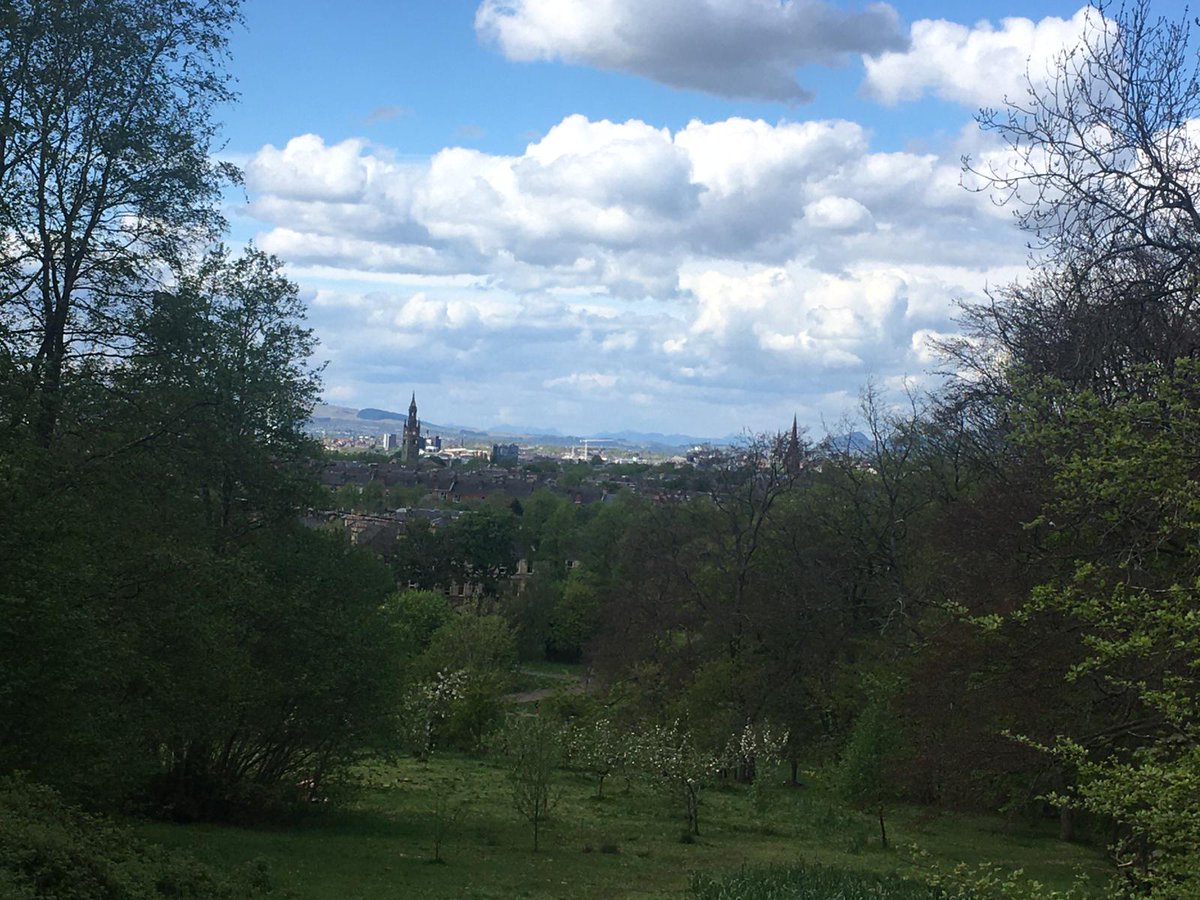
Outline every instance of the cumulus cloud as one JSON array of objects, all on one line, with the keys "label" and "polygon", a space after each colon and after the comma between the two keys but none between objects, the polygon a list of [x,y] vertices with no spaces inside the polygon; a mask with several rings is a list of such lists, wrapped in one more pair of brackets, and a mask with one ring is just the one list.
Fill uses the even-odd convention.
[{"label": "cumulus cloud", "polygon": [[813,94],[796,81],[796,68],[808,65],[839,65],[853,55],[899,50],[905,46],[896,11],[886,3],[873,3],[860,12],[848,12],[824,0],[658,0],[650,4],[633,0],[484,0],[476,11],[475,26],[480,39],[495,44],[508,59],[516,61],[555,60],[637,75],[675,87],[694,89],[728,97],[743,97],[796,103],[810,100]]},{"label": "cumulus cloud", "polygon": [[950,101],[973,107],[1000,105],[1007,98],[1023,98],[1027,74],[1036,84],[1044,80],[1058,55],[1075,46],[1099,13],[1085,6],[1068,19],[1049,16],[1038,21],[1018,17],[1002,19],[998,27],[985,20],[970,27],[945,20],[921,20],[912,24],[910,47],[900,51],[892,50],[866,59],[865,93],[888,104],[917,99],[928,93]]},{"label": "cumulus cloud", "polygon": [[352,139],[329,147],[312,134],[295,138],[282,149],[264,147],[246,166],[252,213],[272,227],[259,237],[264,246],[293,262],[428,275],[467,273],[490,278],[496,285],[520,292],[566,288],[598,289],[623,297],[667,296],[676,291],[680,263],[700,256],[779,265],[800,257],[818,269],[836,270],[857,261],[960,261],[977,255],[1006,226],[1007,216],[960,188],[958,159],[929,154],[872,152],[862,126],[840,120],[774,124],[738,118],[709,123],[694,121],[674,133],[636,120],[616,124],[575,115],[561,121],[519,155],[496,155],[457,146],[440,151],[423,166],[396,163],[387,152]]},{"label": "cumulus cloud", "polygon": [[[419,165],[359,139],[328,145],[315,135],[299,135],[282,148],[264,147],[246,166],[251,213],[263,224],[257,241],[319,287],[311,315],[343,392],[354,389],[366,405],[387,405],[374,385],[419,383],[429,372],[442,373],[441,393],[484,382],[516,403],[540,399],[535,421],[586,422],[589,411],[618,406],[623,394],[662,397],[660,405],[622,407],[622,415],[646,415],[645,427],[666,408],[675,428],[712,421],[720,409],[792,410],[836,416],[849,384],[928,369],[927,335],[950,333],[953,301],[1018,272],[1025,253],[1004,212],[959,186],[958,146],[923,154],[875,151],[864,128],[842,120],[773,123],[735,118],[665,130],[637,120],[611,122],[570,115],[518,154],[498,155],[461,147],[446,148]],[[479,424],[532,417],[505,414],[462,389],[459,421]]]}]

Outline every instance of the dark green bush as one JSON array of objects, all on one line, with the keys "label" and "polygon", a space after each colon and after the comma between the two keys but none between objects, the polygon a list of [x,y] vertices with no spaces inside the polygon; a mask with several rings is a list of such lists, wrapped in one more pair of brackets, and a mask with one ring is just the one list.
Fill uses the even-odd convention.
[{"label": "dark green bush", "polygon": [[272,893],[272,880],[266,867],[258,862],[236,872],[224,872],[207,865],[186,854],[141,841],[109,819],[84,812],[63,802],[55,790],[15,777],[0,778],[0,896],[8,900],[31,898],[61,898],[65,900],[146,900],[150,898],[195,898],[199,900],[238,900]]}]

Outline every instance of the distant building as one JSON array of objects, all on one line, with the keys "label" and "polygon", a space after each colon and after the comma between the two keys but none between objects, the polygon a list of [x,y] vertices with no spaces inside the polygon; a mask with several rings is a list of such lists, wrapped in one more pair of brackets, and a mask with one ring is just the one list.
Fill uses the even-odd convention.
[{"label": "distant building", "polygon": [[404,463],[415,466],[419,461],[420,453],[424,443],[420,430],[420,423],[417,417],[417,407],[414,391],[403,431],[403,441],[401,449],[401,458]]},{"label": "distant building", "polygon": [[383,434],[383,444],[384,450],[390,452],[396,450],[398,445],[398,437],[395,433]]},{"label": "distant building", "polygon": [[517,444],[513,443],[509,444],[493,444],[490,459],[493,464],[517,463],[519,456],[519,448]]},{"label": "distant building", "polygon": [[797,475],[804,464],[804,451],[799,437],[797,417],[794,415],[791,431],[781,440],[782,460],[786,471],[791,475]]}]

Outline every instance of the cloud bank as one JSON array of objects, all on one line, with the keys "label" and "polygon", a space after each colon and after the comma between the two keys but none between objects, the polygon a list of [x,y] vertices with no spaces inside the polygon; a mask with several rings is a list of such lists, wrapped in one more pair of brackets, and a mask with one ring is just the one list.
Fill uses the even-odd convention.
[{"label": "cloud bank", "polygon": [[[597,121],[569,115],[518,154],[499,155],[453,146],[418,164],[361,139],[328,144],[314,134],[260,149],[245,168],[261,247],[286,259],[304,283],[316,285],[311,314],[334,365],[336,393],[386,405],[381,386],[438,382],[437,395],[453,399],[461,422],[556,421],[581,431],[607,425],[699,430],[714,434],[791,418],[836,418],[865,379],[919,375],[930,363],[925,337],[952,330],[952,302],[1019,271],[1024,252],[1005,212],[959,187],[958,145],[940,154],[874,151],[867,130],[848,121],[769,122],[740,118],[692,123],[674,132],[639,121]],[[513,404],[511,409],[480,400],[480,384]]]}]

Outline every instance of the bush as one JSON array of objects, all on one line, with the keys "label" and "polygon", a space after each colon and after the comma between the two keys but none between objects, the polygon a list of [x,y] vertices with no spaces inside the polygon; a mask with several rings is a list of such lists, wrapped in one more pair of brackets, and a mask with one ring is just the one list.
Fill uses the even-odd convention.
[{"label": "bush", "polygon": [[259,862],[237,872],[224,872],[202,863],[191,856],[137,840],[124,829],[102,816],[91,815],[65,803],[53,789],[14,777],[0,778],[0,896],[7,898],[62,898],[66,900],[140,900],[163,897],[237,900],[271,893],[272,885],[269,871]]}]

